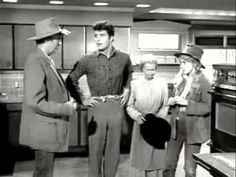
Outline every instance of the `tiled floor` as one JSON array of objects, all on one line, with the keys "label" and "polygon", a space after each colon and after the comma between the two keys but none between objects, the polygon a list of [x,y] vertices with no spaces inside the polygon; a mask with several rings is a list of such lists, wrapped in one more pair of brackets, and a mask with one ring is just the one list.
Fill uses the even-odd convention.
[{"label": "tiled floor", "polygon": [[[88,160],[87,156],[76,156],[74,157],[66,157],[56,158],[54,174],[55,177],[87,177],[88,169]],[[3,176],[1,177],[32,177],[32,173],[34,164],[34,161],[30,160],[31,161],[19,161],[15,164],[14,173],[13,175]],[[129,161],[129,154],[121,154],[120,162],[116,177],[132,177],[130,176],[129,175],[129,168],[130,170]],[[185,176],[183,170],[183,153],[181,153],[181,155],[177,170],[176,177],[183,177]],[[197,177],[211,177],[207,171],[202,168],[198,166],[197,173]],[[209,152],[209,148],[205,145],[204,145],[201,151],[201,153],[205,153]]]}]

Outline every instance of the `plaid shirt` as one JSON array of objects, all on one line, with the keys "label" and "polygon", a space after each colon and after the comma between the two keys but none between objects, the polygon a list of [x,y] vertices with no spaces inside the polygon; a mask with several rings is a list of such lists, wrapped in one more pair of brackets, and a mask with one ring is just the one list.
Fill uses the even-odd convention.
[{"label": "plaid shirt", "polygon": [[110,58],[108,58],[102,53],[95,52],[90,55],[85,56],[75,64],[73,70],[69,74],[66,80],[68,88],[72,96],[78,101],[80,94],[79,86],[78,84],[78,80],[81,76],[86,75],[87,77],[88,85],[92,96],[118,95],[120,95],[125,87],[129,88],[132,77],[133,67],[129,55],[120,51],[113,49]]}]

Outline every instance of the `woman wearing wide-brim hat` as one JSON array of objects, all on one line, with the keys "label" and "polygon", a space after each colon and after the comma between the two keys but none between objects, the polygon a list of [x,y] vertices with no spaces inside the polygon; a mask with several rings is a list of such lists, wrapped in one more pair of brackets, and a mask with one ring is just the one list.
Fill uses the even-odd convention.
[{"label": "woman wearing wide-brim hat", "polygon": [[[158,177],[160,171],[164,166],[166,150],[165,149],[165,141],[159,136],[166,132],[161,132],[155,131],[155,128],[160,130],[159,124],[165,125],[168,124],[165,120],[161,121],[158,119],[165,119],[168,109],[167,103],[168,97],[168,88],[165,79],[159,77],[155,77],[157,70],[157,61],[155,57],[151,54],[147,54],[143,56],[140,65],[140,69],[143,73],[143,76],[131,82],[131,91],[129,100],[127,106],[127,111],[130,117],[134,120],[132,136],[131,149],[130,156],[131,164],[130,177],[149,177],[153,176]],[[157,120],[152,120],[156,118]]]},{"label": "woman wearing wide-brim hat", "polygon": [[184,168],[186,177],[196,177],[196,163],[192,156],[193,153],[199,153],[202,144],[209,139],[209,123],[210,119],[209,115],[210,111],[210,96],[208,92],[211,88],[210,83],[201,70],[203,68],[205,68],[201,62],[201,58],[203,54],[203,50],[200,46],[193,44],[188,44],[182,52],[174,54],[179,58],[180,64],[180,70],[176,77],[174,81],[174,89],[172,94],[168,102],[170,108],[169,113],[170,121],[172,129],[171,139],[168,143],[167,148],[167,152],[165,169],[162,177],[174,177],[180,153],[184,144]]}]

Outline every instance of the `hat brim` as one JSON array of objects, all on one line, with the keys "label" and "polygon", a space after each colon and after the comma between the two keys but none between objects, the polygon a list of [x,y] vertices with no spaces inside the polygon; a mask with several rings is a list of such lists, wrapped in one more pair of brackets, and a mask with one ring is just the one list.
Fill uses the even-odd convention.
[{"label": "hat brim", "polygon": [[54,35],[60,33],[64,35],[69,35],[71,32],[70,31],[66,29],[62,29],[60,28],[59,30],[52,32],[54,33],[49,33],[44,35],[38,36],[34,36],[27,39],[28,40],[38,40]]},{"label": "hat brim", "polygon": [[178,52],[173,55],[178,58],[181,56],[179,55],[184,55],[189,56],[196,60],[197,61],[201,64],[201,67],[205,69],[205,66],[201,63],[199,59],[189,54]]},{"label": "hat brim", "polygon": [[152,114],[147,114],[145,117],[146,121],[142,124],[140,126],[140,132],[143,138],[147,143],[155,148],[160,149],[164,149],[165,147],[165,142],[169,141],[171,132],[171,128],[169,124],[165,119],[159,118]]}]

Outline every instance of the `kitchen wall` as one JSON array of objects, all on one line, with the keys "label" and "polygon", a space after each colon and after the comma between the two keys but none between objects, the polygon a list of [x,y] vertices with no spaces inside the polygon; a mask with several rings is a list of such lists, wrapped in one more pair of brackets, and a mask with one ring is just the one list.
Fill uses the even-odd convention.
[{"label": "kitchen wall", "polygon": [[5,98],[9,100],[7,101],[20,102],[22,101],[23,93],[23,72],[21,71],[16,71],[12,72],[8,71],[9,72],[4,72],[4,73],[0,71],[0,98]]},{"label": "kitchen wall", "polygon": [[[117,27],[115,43],[116,47],[126,52],[130,53],[132,62],[136,61],[137,57],[142,57],[143,54],[148,53],[152,53],[155,55],[162,56],[164,57],[169,55],[173,56],[174,51],[139,51],[136,43],[138,40],[138,33],[144,31],[148,33],[164,33],[162,32],[175,33],[181,35],[181,48],[188,40],[188,32],[187,30],[189,26],[171,22],[165,21],[154,21],[150,22],[137,22],[131,27]],[[2,70],[0,73],[0,92],[6,93],[10,100],[21,101],[23,94],[23,70],[18,70],[6,71]],[[167,62],[159,64],[157,75],[158,76],[166,78],[167,82],[171,83],[175,75],[178,71],[178,63],[169,63]],[[86,27],[85,30],[85,40],[78,40],[79,43],[84,43],[84,51],[90,51],[91,45],[93,42],[91,29]],[[85,78],[81,78],[80,84],[85,95],[88,95],[88,89]],[[15,55],[15,60],[18,60],[17,56],[22,56],[21,62],[25,61],[26,56],[31,50],[24,51],[24,50],[20,52],[20,55]],[[135,63],[135,69],[134,78],[140,77],[140,73],[139,66]],[[73,58],[73,62],[68,63],[75,63],[76,59],[74,55],[70,55],[65,58],[64,64]],[[69,64],[71,68],[66,70],[62,71],[64,79],[65,78],[73,65]],[[75,45],[75,35],[73,38],[73,42]],[[72,42],[71,40],[64,44],[69,44]],[[77,29],[81,29],[80,25]],[[18,42],[20,46],[22,42]],[[78,33],[83,37],[83,34]],[[22,69],[23,64],[20,64]],[[77,26],[73,28],[76,30]],[[79,59],[78,53],[76,55]],[[64,50],[68,50],[65,47]],[[73,53],[76,51],[75,48]],[[33,47],[30,45],[31,49]],[[25,36],[26,34],[22,35]]]},{"label": "kitchen wall", "polygon": [[[76,31],[76,27],[85,27],[86,34],[90,37],[85,37],[84,42],[85,47],[84,52],[89,51],[91,46],[92,40],[91,31],[89,28],[96,20],[107,20],[112,22],[115,26],[121,28],[116,38],[121,40],[118,42],[118,46],[125,46],[125,49],[121,48],[130,54],[131,59],[135,66],[135,71],[134,78],[139,77],[140,75],[137,59],[138,58],[147,53],[151,53],[161,60],[158,69],[157,75],[166,78],[167,82],[171,83],[175,75],[178,71],[178,63],[174,62],[173,54],[179,51],[190,41],[192,41],[190,28],[194,29],[192,25],[182,23],[178,23],[170,21],[164,21],[160,20],[140,22],[133,22],[133,9],[123,9],[117,8],[104,11],[101,10],[97,11],[94,9],[82,9],[78,10],[72,9],[46,9],[23,6],[20,8],[0,8],[0,24],[33,24],[38,20],[51,16],[57,16],[60,24],[70,26]],[[180,35],[179,48],[175,50],[140,50],[138,44],[138,37],[139,33],[169,34],[175,34]],[[5,92],[9,97],[22,98],[23,90],[23,70],[18,70],[12,71],[0,70],[0,92]],[[202,29],[206,30],[207,23],[196,29],[198,31]],[[80,79],[85,91],[86,89],[85,79]],[[63,77],[65,78],[70,69],[63,71]],[[223,25],[219,25],[213,29],[209,29],[216,31],[219,27],[221,30]],[[72,64],[77,59],[73,58]],[[232,31],[232,27],[228,30]],[[128,36],[124,37],[123,38],[124,34]]]}]

